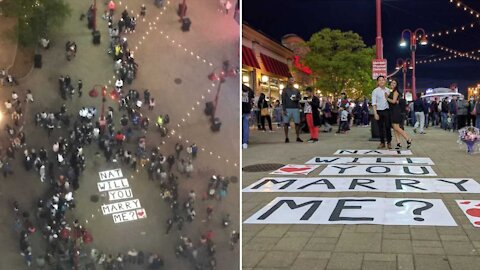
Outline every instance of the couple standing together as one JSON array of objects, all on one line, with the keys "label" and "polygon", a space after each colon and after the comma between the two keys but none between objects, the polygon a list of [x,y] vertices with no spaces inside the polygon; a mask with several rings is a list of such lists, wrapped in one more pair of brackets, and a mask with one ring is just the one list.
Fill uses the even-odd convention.
[{"label": "couple standing together", "polygon": [[386,78],[380,75],[377,79],[377,88],[374,89],[372,93],[372,103],[374,114],[374,118],[378,124],[380,143],[377,149],[392,149],[391,140],[392,142],[392,135],[391,130],[393,127],[396,144],[397,142],[395,149],[401,149],[402,147],[400,140],[402,136],[406,142],[407,149],[411,148],[412,140],[404,130],[400,126],[403,121],[402,110],[400,103],[400,94],[398,90],[398,81],[393,80],[390,85],[391,90],[386,87]]}]

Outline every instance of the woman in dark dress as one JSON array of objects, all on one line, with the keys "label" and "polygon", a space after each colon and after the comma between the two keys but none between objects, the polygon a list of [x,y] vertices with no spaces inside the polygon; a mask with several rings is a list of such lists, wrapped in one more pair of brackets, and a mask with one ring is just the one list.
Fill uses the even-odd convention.
[{"label": "woman in dark dress", "polygon": [[402,129],[401,129],[400,125],[403,120],[401,109],[399,103],[400,96],[398,89],[398,83],[395,79],[390,84],[391,91],[386,97],[388,102],[391,115],[391,121],[397,145],[394,149],[401,149],[400,135],[406,140],[408,150],[411,146],[412,142],[407,133]]},{"label": "woman in dark dress", "polygon": [[267,119],[270,132],[273,132],[272,126],[272,122],[269,110],[270,106],[268,102],[264,93],[261,93],[258,102],[258,107],[260,110],[261,122],[261,126],[260,130],[264,130],[262,131],[266,132],[265,123],[265,119],[266,121]]}]

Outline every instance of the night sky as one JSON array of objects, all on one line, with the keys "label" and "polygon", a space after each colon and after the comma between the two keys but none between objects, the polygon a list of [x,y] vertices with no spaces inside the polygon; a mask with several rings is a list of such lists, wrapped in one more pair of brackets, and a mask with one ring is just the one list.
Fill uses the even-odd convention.
[{"label": "night sky", "polygon": [[[369,46],[375,45],[376,30],[375,15],[375,0],[243,0],[243,21],[279,42],[284,34],[294,33],[306,40],[314,33],[326,27],[346,31],[353,31],[361,35],[365,43]],[[400,40],[402,30],[406,28],[414,29],[423,28],[428,33],[450,30],[450,34],[446,36],[428,38],[432,42],[462,52],[466,52],[480,49],[480,20],[448,0],[382,0],[382,31],[384,46],[384,58],[388,59],[389,73],[394,71],[397,58],[410,58],[410,52],[408,47],[403,48],[398,45]],[[440,62],[416,65],[417,91],[432,87],[447,87],[452,83],[457,83],[461,92],[466,93],[466,88],[480,82],[480,61],[462,58]],[[447,56],[451,54],[429,46],[424,47],[418,46],[416,56],[418,60]],[[461,2],[480,13],[480,0],[465,0]],[[466,30],[453,33],[453,28],[459,29],[462,25],[467,25]],[[402,73],[395,75],[401,81]],[[475,23],[474,27],[470,29],[470,23]],[[475,54],[480,57],[480,53]]]}]

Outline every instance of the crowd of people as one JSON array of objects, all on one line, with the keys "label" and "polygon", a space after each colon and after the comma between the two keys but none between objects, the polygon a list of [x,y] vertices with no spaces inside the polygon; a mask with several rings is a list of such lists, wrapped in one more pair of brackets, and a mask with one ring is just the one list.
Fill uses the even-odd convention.
[{"label": "crowd of people", "polygon": [[[410,137],[404,130],[405,126],[413,126],[413,133],[424,134],[427,127],[438,127],[445,130],[454,131],[467,126],[474,126],[480,129],[480,97],[465,100],[461,94],[447,95],[441,99],[437,98],[423,98],[423,93],[417,93],[417,98],[413,101],[406,102],[403,94],[398,88],[398,81],[394,79],[390,81],[388,86],[386,78],[379,78],[378,83],[384,86],[384,94],[378,90],[373,92],[371,103],[367,98],[353,100],[348,98],[346,94],[342,92],[337,102],[333,102],[330,97],[318,97],[313,89],[307,86],[303,95],[294,86],[294,78],[289,78],[287,86],[282,89],[280,99],[273,101],[263,93],[255,96],[253,90],[242,84],[242,148],[248,148],[250,127],[256,125],[259,131],[268,132],[274,132],[283,126],[286,143],[290,142],[289,136],[290,122],[293,122],[297,142],[304,142],[300,135],[302,131],[310,133],[309,143],[317,143],[319,131],[330,132],[333,124],[338,125],[337,133],[343,134],[348,133],[352,126],[363,127],[369,127],[371,121],[377,118],[385,138],[379,148],[393,148],[391,142],[393,133],[397,148],[402,148],[400,138],[404,138],[408,148],[412,142]],[[381,102],[380,109],[376,110],[377,101]],[[387,94],[384,98],[380,96]],[[388,130],[384,125],[389,126]]]},{"label": "crowd of people", "polygon": [[[169,115],[165,114],[156,117],[156,129],[149,128],[149,115],[154,114],[155,100],[148,89],[143,90],[143,98],[136,89],[125,90],[124,81],[127,86],[135,79],[138,66],[129,50],[126,35],[134,31],[134,16],[130,16],[127,10],[123,11],[118,22],[114,23],[114,9],[109,9],[107,16],[111,41],[110,52],[115,64],[113,70],[116,74],[118,82],[110,94],[118,103],[118,108],[108,107],[107,111],[99,113],[95,106],[84,106],[76,113],[70,113],[67,105],[77,93],[82,98],[83,81],[79,79],[75,85],[68,74],[59,77],[59,96],[66,102],[57,109],[25,112],[25,105],[34,101],[32,91],[26,90],[22,100],[17,92],[12,91],[12,98],[4,103],[10,119],[5,126],[10,142],[0,166],[6,178],[13,173],[12,163],[18,151],[23,151],[23,164],[26,171],[33,171],[42,182],[49,185],[47,195],[39,200],[35,216],[20,209],[17,202],[13,203],[17,230],[20,240],[20,251],[29,266],[34,264],[37,268],[67,266],[76,268],[81,264],[90,269],[94,269],[94,265],[101,265],[106,269],[128,269],[129,264],[148,264],[149,269],[160,269],[164,264],[165,258],[154,252],[142,252],[140,248],[108,254],[94,248],[94,235],[68,212],[76,208],[75,197],[80,186],[83,172],[88,169],[84,148],[93,147],[96,151],[96,157],[104,155],[105,161],[146,176],[149,180],[159,183],[160,194],[172,211],[165,216],[168,234],[176,227],[181,240],[179,245],[173,242],[171,252],[186,258],[198,269],[216,269],[216,247],[213,229],[229,227],[230,216],[217,211],[221,224],[211,223],[214,210],[227,195],[230,182],[228,177],[217,175],[205,180],[204,187],[199,196],[208,204],[199,215],[207,221],[210,229],[203,233],[197,242],[185,235],[184,226],[193,222],[204,203],[198,203],[196,191],[183,192],[179,185],[188,185],[188,180],[195,172],[194,164],[198,154],[198,146],[194,143],[185,146],[181,142],[175,143],[174,152],[168,154],[152,141],[147,144],[147,139],[155,137],[157,132],[164,137],[168,134]],[[25,117],[33,117],[36,128],[43,128],[48,135],[51,146],[36,146],[26,141],[24,130]],[[44,251],[32,250],[30,236],[34,233],[40,233],[47,244]],[[239,232],[233,231],[229,240],[232,251],[239,240]],[[98,95],[98,90],[89,91],[90,96]],[[40,254],[33,258],[32,254]]]}]

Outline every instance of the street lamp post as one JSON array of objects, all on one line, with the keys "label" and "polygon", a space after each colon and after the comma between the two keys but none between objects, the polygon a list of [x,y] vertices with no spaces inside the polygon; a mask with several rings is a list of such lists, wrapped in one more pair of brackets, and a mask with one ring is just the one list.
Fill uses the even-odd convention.
[{"label": "street lamp post", "polygon": [[416,98],[416,88],[415,65],[415,54],[418,40],[417,37],[420,33],[420,40],[419,44],[423,46],[428,44],[428,40],[427,40],[425,31],[423,28],[419,28],[412,32],[410,29],[406,29],[402,31],[400,45],[401,47],[405,47],[407,46],[407,42],[404,36],[407,32],[410,36],[410,46],[411,56],[412,78],[412,95],[414,101]]},{"label": "street lamp post", "polygon": [[400,58],[396,60],[396,68],[397,70],[402,69],[403,77],[403,96],[405,99],[407,89],[406,86],[406,79],[407,69],[412,69],[411,60],[412,59],[404,59]]},{"label": "street lamp post", "polygon": [[377,33],[376,40],[376,59],[383,59],[383,41],[381,31],[382,27],[381,26],[381,0],[376,0],[376,29]]}]

